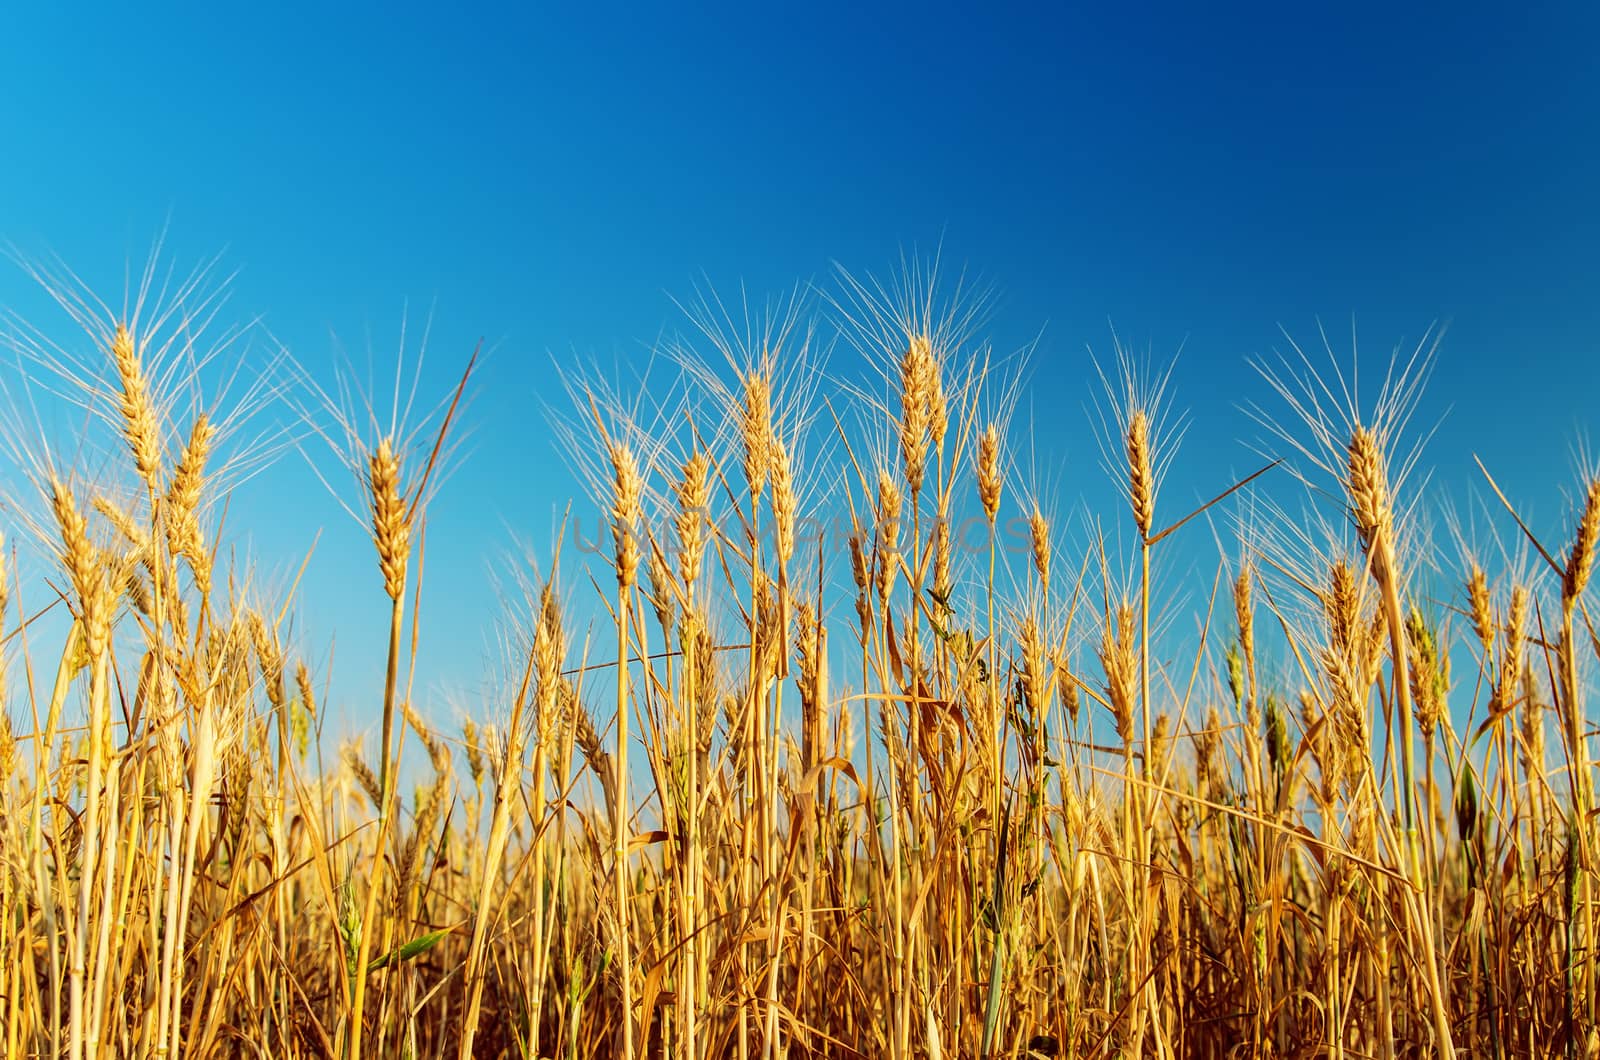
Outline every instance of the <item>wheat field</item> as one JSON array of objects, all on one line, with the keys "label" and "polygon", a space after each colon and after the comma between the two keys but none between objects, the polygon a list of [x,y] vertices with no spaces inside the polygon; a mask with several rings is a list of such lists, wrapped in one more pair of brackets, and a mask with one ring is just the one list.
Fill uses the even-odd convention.
[{"label": "wheat field", "polygon": [[[552,554],[589,537],[588,576],[529,573],[503,621],[506,665],[478,714],[446,726],[411,677],[428,632],[414,622],[424,589],[426,525],[471,410],[476,356],[460,350],[460,385],[412,423],[385,422],[285,361],[220,395],[192,383],[207,359],[193,335],[214,304],[186,285],[114,313],[70,283],[43,276],[79,330],[7,329],[25,376],[81,408],[84,438],[36,438],[21,417],[7,427],[0,628],[7,727],[0,729],[0,1036],[7,1056],[127,1057],[1206,1057],[1591,1056],[1600,1053],[1599,885],[1586,679],[1600,645],[1586,606],[1600,527],[1600,477],[1576,472],[1563,540],[1536,540],[1485,469],[1500,538],[1440,533],[1417,483],[1415,412],[1434,344],[1403,352],[1376,394],[1352,394],[1338,359],[1313,346],[1239,370],[1270,445],[1255,475],[1215,474],[1198,509],[1162,494],[1185,414],[1164,367],[1120,347],[1105,359],[1088,421],[1123,503],[1068,523],[1066,502],[1038,489],[1015,411],[1028,386],[1018,363],[983,344],[972,304],[916,270],[884,285],[843,275],[821,293],[747,320],[702,301],[692,339],[664,349],[643,393],[576,365],[564,371],[547,435],[589,487]],[[371,536],[370,620],[388,639],[364,741],[322,740],[328,674],[313,671],[319,617],[251,583],[226,504],[247,473],[282,449],[241,427],[265,407],[300,425]],[[839,383],[820,334],[831,327],[866,377]],[[1208,532],[1223,543],[1199,573],[1175,548],[1205,549]],[[1305,506],[1265,500],[1267,484],[1302,490]],[[103,461],[76,458],[103,435]]]}]

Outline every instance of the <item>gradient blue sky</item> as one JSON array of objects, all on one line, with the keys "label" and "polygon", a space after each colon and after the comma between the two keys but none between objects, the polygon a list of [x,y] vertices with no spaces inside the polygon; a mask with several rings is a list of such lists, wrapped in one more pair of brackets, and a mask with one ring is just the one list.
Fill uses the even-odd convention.
[{"label": "gradient blue sky", "polygon": [[[1443,489],[1466,490],[1479,452],[1545,527],[1561,519],[1574,448],[1594,420],[1600,340],[1600,63],[1600,6],[1578,3],[1510,8],[1268,5],[902,6],[527,6],[465,10],[401,5],[260,5],[240,11],[16,4],[0,15],[0,237],[26,256],[56,254],[111,295],[165,227],[168,258],[183,266],[222,251],[238,317],[255,316],[324,380],[337,343],[358,360],[392,355],[403,310],[434,319],[425,387],[442,391],[480,335],[493,347],[471,415],[473,453],[442,494],[432,529],[425,681],[469,681],[496,609],[485,566],[520,534],[542,546],[571,487],[539,418],[552,356],[637,361],[660,334],[683,326],[674,302],[703,277],[719,288],[768,292],[827,275],[833,260],[860,272],[888,271],[904,252],[933,250],[995,286],[994,342],[1008,350],[1040,334],[1028,407],[1039,426],[1038,453],[1068,494],[1108,494],[1082,411],[1092,371],[1084,347],[1107,348],[1111,322],[1128,342],[1162,355],[1184,346],[1173,388],[1194,422],[1168,494],[1208,494],[1253,461],[1239,440],[1257,434],[1235,405],[1266,394],[1244,360],[1283,345],[1278,326],[1310,339],[1319,317],[1375,355],[1443,320],[1450,325],[1423,418],[1444,420],[1428,458]],[[375,672],[382,589],[363,537],[293,455],[238,496],[230,520],[252,528],[266,566],[285,575],[324,525],[304,594],[314,654],[336,636],[344,676]],[[0,304],[65,334],[20,270],[0,271]]]}]

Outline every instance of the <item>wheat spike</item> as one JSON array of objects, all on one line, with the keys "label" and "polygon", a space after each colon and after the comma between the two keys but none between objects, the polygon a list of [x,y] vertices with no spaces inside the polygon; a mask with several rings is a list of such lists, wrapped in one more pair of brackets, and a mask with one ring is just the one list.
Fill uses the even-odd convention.
[{"label": "wheat spike", "polygon": [[665,551],[659,543],[651,539],[646,550],[647,597],[664,636],[670,640],[676,619],[677,592],[674,577],[668,566]]},{"label": "wheat spike", "polygon": [[948,601],[953,590],[952,573],[952,543],[951,520],[947,514],[942,514],[936,521],[933,529],[934,545],[934,574],[932,590],[937,599]]},{"label": "wheat spike", "polygon": [[1019,633],[1022,657],[1022,677],[1026,703],[1035,726],[1042,726],[1047,711],[1049,696],[1048,676],[1046,672],[1044,642],[1037,616],[1031,610],[1024,615]]},{"label": "wheat spike", "polygon": [[937,373],[929,341],[925,336],[913,336],[909,341],[900,365],[901,411],[899,430],[905,479],[913,496],[919,493],[924,478],[928,449],[930,418]]},{"label": "wheat spike", "polygon": [[1137,661],[1135,649],[1137,638],[1135,611],[1131,605],[1121,604],[1113,615],[1107,614],[1099,650],[1099,657],[1106,676],[1105,695],[1114,719],[1118,736],[1124,748],[1131,750],[1133,742],[1137,687]]},{"label": "wheat spike", "polygon": [[1029,521],[1031,552],[1034,566],[1044,590],[1048,593],[1050,581],[1051,546],[1049,534],[1049,524],[1036,503],[1033,508]]},{"label": "wheat spike", "polygon": [[1470,562],[1468,583],[1468,597],[1474,630],[1477,635],[1485,660],[1491,657],[1495,639],[1495,629],[1486,574],[1476,562]]},{"label": "wheat spike", "polygon": [[980,436],[977,451],[977,479],[980,502],[986,517],[992,528],[995,523],[1001,499],[1003,485],[999,467],[999,441],[997,426],[990,422]]},{"label": "wheat spike", "polygon": [[1356,427],[1348,447],[1348,467],[1347,488],[1350,499],[1350,509],[1364,548],[1371,552],[1386,532],[1391,518],[1387,473],[1383,455],[1376,433],[1368,427]]},{"label": "wheat spike", "polygon": [[1584,506],[1578,524],[1573,545],[1564,571],[1563,586],[1563,601],[1568,604],[1580,598],[1590,579],[1594,564],[1596,546],[1600,539],[1600,475],[1596,475],[1589,483]]},{"label": "wheat spike", "polygon": [[771,449],[774,438],[771,403],[771,381],[766,372],[753,370],[744,373],[742,380],[743,397],[740,424],[745,475],[751,497],[758,497],[764,492],[771,469]]},{"label": "wheat spike", "polygon": [[781,440],[774,442],[772,448],[772,479],[776,544],[780,565],[787,566],[794,554],[796,543],[797,500],[793,478],[793,469],[788,449]]},{"label": "wheat spike", "polygon": [[1511,709],[1521,691],[1529,600],[1528,589],[1519,585],[1513,587],[1494,699],[1493,710],[1497,713],[1505,713]]},{"label": "wheat spike", "polygon": [[110,351],[121,389],[120,404],[125,438],[132,453],[137,473],[150,489],[154,491],[161,466],[160,426],[151,398],[141,356],[133,335],[124,324],[119,323],[115,328]]},{"label": "wheat spike", "polygon": [[898,486],[888,471],[880,471],[877,492],[877,548],[879,553],[877,563],[877,588],[880,601],[886,600],[892,583],[898,554],[902,495]]},{"label": "wheat spike", "polygon": [[605,750],[600,737],[588,713],[574,698],[571,703],[575,737],[580,752],[589,766],[600,779],[608,819],[615,819],[617,802],[616,782],[610,754]]},{"label": "wheat spike", "polygon": [[372,511],[372,529],[379,556],[386,592],[392,601],[398,601],[404,592],[409,550],[411,527],[400,482],[401,470],[399,458],[390,439],[385,436],[370,457],[368,482]]},{"label": "wheat spike", "polygon": [[109,644],[112,597],[106,571],[98,550],[89,539],[87,521],[80,511],[71,488],[58,477],[51,477],[51,502],[62,544],[62,561],[79,601],[87,651],[91,657],[99,657]]},{"label": "wheat spike", "polygon": [[1448,684],[1448,657],[1439,653],[1435,636],[1419,609],[1414,606],[1409,611],[1406,624],[1408,645],[1410,680],[1415,718],[1425,739],[1431,739],[1435,726],[1443,711]]},{"label": "wheat spike", "polygon": [[476,723],[469,717],[463,723],[462,737],[465,748],[469,774],[475,789],[481,789],[486,766],[484,751],[479,729]]},{"label": "wheat spike", "polygon": [[684,587],[687,600],[693,601],[695,587],[700,577],[706,544],[706,529],[710,499],[710,458],[703,451],[696,451],[683,463],[680,479],[674,487],[678,506],[674,517],[678,543],[679,577]]},{"label": "wheat spike", "polygon": [[640,558],[639,535],[643,485],[636,458],[628,445],[619,441],[613,441],[609,453],[613,471],[612,529],[614,542],[614,556],[619,587],[625,590],[635,586]]},{"label": "wheat spike", "polygon": [[1071,721],[1074,726],[1078,725],[1081,709],[1081,691],[1078,680],[1064,662],[1057,661],[1058,693]]},{"label": "wheat spike", "polygon": [[547,582],[541,591],[540,610],[536,623],[534,643],[536,722],[540,739],[546,739],[555,724],[560,692],[563,682],[561,666],[566,650],[559,605],[553,584]]},{"label": "wheat spike", "polygon": [[203,596],[208,591],[210,566],[207,560],[198,514],[205,482],[205,469],[216,431],[205,414],[201,413],[195,419],[187,442],[180,453],[167,493],[164,515],[170,553],[187,558]]},{"label": "wheat spike", "polygon": [[1149,538],[1153,525],[1154,491],[1155,487],[1150,438],[1150,427],[1148,415],[1143,409],[1136,409],[1131,415],[1127,431],[1126,446],[1130,469],[1129,475],[1130,497],[1136,524],[1143,538]]}]

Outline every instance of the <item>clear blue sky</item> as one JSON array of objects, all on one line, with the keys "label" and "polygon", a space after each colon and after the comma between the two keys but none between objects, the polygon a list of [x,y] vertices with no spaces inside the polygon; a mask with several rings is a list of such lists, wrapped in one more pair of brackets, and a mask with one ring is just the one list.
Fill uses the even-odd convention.
[{"label": "clear blue sky", "polygon": [[[495,607],[484,565],[520,534],[543,546],[570,485],[539,417],[552,355],[630,361],[682,320],[671,301],[700,279],[762,293],[826,275],[833,259],[859,271],[886,271],[908,250],[935,248],[996,286],[995,342],[1008,349],[1042,331],[1031,398],[1041,453],[1068,494],[1107,492],[1082,412],[1092,374],[1084,350],[1109,345],[1109,327],[1159,355],[1185,346],[1173,385],[1195,423],[1169,493],[1194,497],[1251,464],[1237,400],[1265,395],[1244,359],[1282,345],[1278,325],[1309,338],[1319,316],[1345,335],[1352,315],[1375,355],[1440,319],[1450,326],[1424,416],[1448,415],[1429,453],[1440,485],[1458,491],[1474,481],[1470,454],[1481,453],[1545,525],[1559,516],[1574,444],[1594,421],[1600,336],[1600,63],[1600,6],[1575,3],[1479,11],[1460,4],[1403,11],[1393,5],[1092,5],[1027,8],[942,5],[512,6],[466,10],[400,5],[258,5],[242,11],[23,4],[0,13],[0,236],[26,255],[57,254],[110,294],[165,226],[169,258],[184,265],[223,251],[239,316],[257,315],[310,371],[326,378],[335,337],[358,359],[392,353],[403,308],[434,319],[428,382],[440,391],[480,335],[493,347],[471,415],[474,452],[443,493],[432,525],[427,678],[464,681],[474,672]],[[293,456],[238,496],[231,519],[251,527],[269,568],[287,572],[319,526],[326,526],[304,593],[313,649],[337,635],[342,673],[375,674],[381,588],[363,537]],[[0,302],[62,333],[19,271],[0,272]]]}]

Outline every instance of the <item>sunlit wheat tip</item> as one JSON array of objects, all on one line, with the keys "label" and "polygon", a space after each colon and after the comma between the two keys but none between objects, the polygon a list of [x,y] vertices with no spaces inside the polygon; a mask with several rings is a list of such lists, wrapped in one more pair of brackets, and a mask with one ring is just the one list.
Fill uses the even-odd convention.
[{"label": "sunlit wheat tip", "polygon": [[150,618],[154,612],[154,601],[150,587],[141,573],[136,562],[122,563],[122,573],[121,588],[130,605],[140,614]]},{"label": "sunlit wheat tip", "polygon": [[1563,588],[1563,599],[1567,602],[1575,601],[1581,597],[1589,581],[1594,564],[1596,544],[1600,539],[1600,476],[1595,476],[1589,483],[1584,506],[1579,521],[1574,541],[1564,573]]},{"label": "sunlit wheat tip", "polygon": [[284,706],[283,658],[276,636],[257,612],[251,611],[248,618],[249,632],[255,652],[264,689],[270,704],[277,710]]},{"label": "sunlit wheat tip", "polygon": [[62,544],[62,561],[79,601],[87,651],[91,657],[98,657],[108,645],[112,600],[105,567],[101,564],[99,551],[89,539],[87,521],[80,511],[71,488],[57,477],[51,477],[51,502]]},{"label": "sunlit wheat tip", "polygon": [[310,718],[315,718],[317,711],[317,703],[311,675],[308,666],[302,659],[296,662],[295,675],[295,681],[298,698]]},{"label": "sunlit wheat tip", "polygon": [[1043,587],[1048,591],[1050,580],[1051,546],[1049,532],[1049,524],[1036,503],[1029,518],[1031,551],[1034,566]]},{"label": "sunlit wheat tip", "polygon": [[678,571],[688,599],[693,600],[695,584],[699,581],[706,542],[706,523],[710,498],[710,459],[703,451],[696,451],[683,464],[680,478],[674,487],[677,503],[674,523],[678,541]]},{"label": "sunlit wheat tip", "polygon": [[743,450],[744,471],[751,496],[756,497],[764,491],[771,469],[771,448],[774,437],[771,402],[771,380],[765,373],[752,370],[743,374],[742,384],[743,394],[740,427]]},{"label": "sunlit wheat tip", "polygon": [[1362,677],[1363,686],[1368,686],[1378,679],[1385,656],[1389,649],[1390,636],[1387,617],[1383,608],[1373,607],[1367,621],[1365,632],[1365,650],[1364,671]]},{"label": "sunlit wheat tip", "polygon": [[154,558],[148,554],[149,540],[145,528],[135,521],[128,511],[102,495],[96,495],[91,503],[94,510],[104,518],[132,547],[134,553],[147,562],[154,562]]},{"label": "sunlit wheat tip", "polygon": [[936,520],[933,531],[934,539],[934,567],[933,592],[938,599],[948,601],[953,590],[952,575],[952,542],[951,521],[947,516]]},{"label": "sunlit wheat tip", "polygon": [[160,427],[151,397],[139,350],[133,335],[125,325],[118,323],[111,344],[111,355],[120,383],[120,410],[123,418],[124,432],[140,478],[153,489],[161,467]]},{"label": "sunlit wheat tip", "polygon": [[915,336],[910,339],[901,363],[901,414],[899,426],[904,472],[909,488],[913,495],[920,491],[926,466],[929,420],[937,369],[932,357],[930,344],[925,336]]},{"label": "sunlit wheat tip", "polygon": [[625,590],[635,585],[640,558],[639,539],[639,522],[641,511],[643,484],[636,459],[630,447],[623,442],[612,442],[609,454],[613,470],[613,533],[618,584]]},{"label": "sunlit wheat tip", "polygon": [[575,741],[585,761],[600,781],[608,818],[615,819],[617,801],[616,781],[610,754],[605,751],[600,735],[587,711],[575,698],[570,704],[573,714]]},{"label": "sunlit wheat tip", "polygon": [[368,798],[375,807],[381,805],[382,793],[378,777],[367,764],[357,746],[351,745],[345,748],[342,757],[346,770],[357,786]]},{"label": "sunlit wheat tip", "polygon": [[1341,659],[1350,659],[1353,647],[1360,643],[1364,647],[1364,640],[1360,640],[1360,603],[1357,584],[1352,569],[1343,558],[1334,561],[1330,568],[1328,588],[1324,595],[1324,611],[1328,625],[1330,646]]},{"label": "sunlit wheat tip", "polygon": [[1106,678],[1105,693],[1116,727],[1118,737],[1125,749],[1132,748],[1137,694],[1136,618],[1133,607],[1122,603],[1112,616],[1107,614],[1098,653]]},{"label": "sunlit wheat tip", "polygon": [[1130,470],[1130,497],[1136,524],[1142,536],[1148,538],[1153,527],[1154,475],[1151,452],[1149,417],[1143,409],[1135,409],[1130,417],[1126,441]]},{"label": "sunlit wheat tip", "polygon": [[775,536],[780,564],[787,565],[794,555],[798,501],[796,496],[791,459],[788,449],[781,440],[775,442],[772,449],[772,480],[774,499]]},{"label": "sunlit wheat tip", "polygon": [[1002,481],[999,465],[999,441],[997,426],[990,422],[980,436],[977,451],[977,481],[980,502],[989,523],[993,526],[996,520],[1002,493]]},{"label": "sunlit wheat tip", "polygon": [[787,613],[780,605],[777,584],[770,578],[761,575],[757,603],[757,610],[754,634],[760,673],[764,675],[779,675],[788,654],[788,630],[786,626]]},{"label": "sunlit wheat tip", "polygon": [[676,589],[663,548],[653,540],[648,543],[646,565],[648,588],[647,596],[660,627],[670,639],[676,616]]},{"label": "sunlit wheat tip", "polygon": [[179,456],[166,496],[165,516],[169,550],[175,555],[181,555],[189,559],[198,576],[202,565],[204,548],[198,517],[198,512],[205,480],[205,469],[216,430],[203,411],[195,419],[188,439]]},{"label": "sunlit wheat tip", "polygon": [[486,767],[485,757],[478,727],[470,717],[463,722],[463,739],[470,778],[475,788],[481,787],[483,777]]},{"label": "sunlit wheat tip", "polygon": [[1474,629],[1486,660],[1491,655],[1495,638],[1495,630],[1487,578],[1481,566],[1475,562],[1470,562],[1468,584],[1468,599]]},{"label": "sunlit wheat tip", "polygon": [[898,485],[887,471],[880,472],[877,487],[877,511],[879,542],[882,549],[891,554],[897,550],[899,541],[902,495]]},{"label": "sunlit wheat tip", "polygon": [[1254,569],[1246,563],[1239,572],[1233,583],[1233,599],[1240,646],[1247,657],[1253,653],[1254,643],[1252,582],[1254,577]]},{"label": "sunlit wheat tip", "polygon": [[1387,477],[1383,453],[1375,432],[1368,427],[1356,427],[1348,447],[1347,484],[1351,513],[1364,547],[1372,549],[1388,526],[1391,516]]},{"label": "sunlit wheat tip", "polygon": [[929,434],[936,450],[942,450],[948,430],[950,417],[947,397],[938,357],[930,357],[929,416]]},{"label": "sunlit wheat tip", "polygon": [[895,573],[899,541],[902,495],[894,479],[886,470],[879,474],[877,494],[877,549],[879,553],[877,563],[878,592],[880,599],[886,599]]},{"label": "sunlit wheat tip", "polygon": [[386,592],[392,600],[398,601],[404,592],[411,529],[400,482],[400,461],[390,438],[384,437],[370,457],[368,482],[372,512],[372,529],[379,556]]},{"label": "sunlit wheat tip", "polygon": [[1024,615],[1018,635],[1022,654],[1022,676],[1026,702],[1036,722],[1044,717],[1048,703],[1048,678],[1045,665],[1044,638],[1036,615],[1031,610]]},{"label": "sunlit wheat tip", "polygon": [[[801,602],[796,609],[795,618],[797,630],[796,641],[796,667],[798,671],[797,686],[801,696],[802,714],[809,721],[820,707],[818,700],[819,687],[818,682],[822,662],[821,655],[821,628],[817,621],[814,607],[808,602]],[[804,736],[809,740],[813,738],[812,725],[807,724]]]},{"label": "sunlit wheat tip", "polygon": [[852,580],[858,592],[864,592],[868,585],[868,567],[861,533],[852,533],[848,540],[849,560]]},{"label": "sunlit wheat tip", "polygon": [[1203,728],[1195,737],[1195,752],[1197,779],[1202,795],[1210,795],[1216,788],[1218,750],[1221,740],[1222,720],[1217,707],[1213,705],[1208,709]]},{"label": "sunlit wheat tip", "polygon": [[1419,729],[1425,738],[1431,738],[1436,724],[1443,711],[1448,684],[1448,657],[1440,653],[1434,633],[1418,608],[1412,606],[1406,620],[1413,708]]},{"label": "sunlit wheat tip", "polygon": [[1513,586],[1504,635],[1504,642],[1500,660],[1500,668],[1495,691],[1494,709],[1498,714],[1511,710],[1521,690],[1529,601],[1529,591],[1522,585]]},{"label": "sunlit wheat tip", "polygon": [[1081,709],[1081,692],[1078,681],[1065,664],[1058,662],[1057,669],[1059,695],[1070,720],[1075,727],[1079,723]]},{"label": "sunlit wheat tip", "polygon": [[1147,750],[1150,768],[1159,776],[1164,773],[1167,767],[1172,749],[1172,724],[1170,716],[1163,711],[1153,720],[1149,746]]}]

